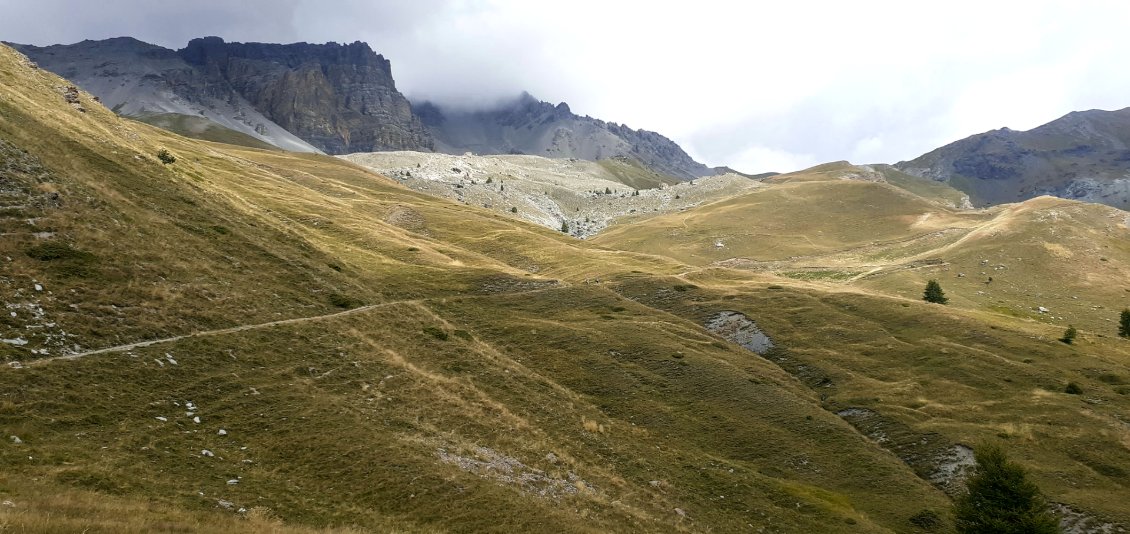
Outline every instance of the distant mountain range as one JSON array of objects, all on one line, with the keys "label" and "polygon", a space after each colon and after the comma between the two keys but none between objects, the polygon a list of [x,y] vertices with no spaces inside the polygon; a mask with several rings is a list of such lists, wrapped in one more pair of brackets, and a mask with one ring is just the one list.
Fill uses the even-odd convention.
[{"label": "distant mountain range", "polygon": [[184,123],[167,117],[171,114],[203,117],[219,125],[284,149],[296,151],[321,151],[332,154],[397,150],[436,151],[454,154],[524,154],[592,160],[617,157],[633,159],[656,172],[687,180],[716,173],[693,159],[674,142],[660,134],[573,114],[565,103],[552,105],[525,94],[495,109],[475,112],[452,111],[426,101],[414,107],[396,88],[389,61],[363,43],[289,44],[229,43],[217,37],[194,38],[184,49],[174,51],[127,37],[44,47],[13,45],[39,65],[75,82],[120,114],[163,125]]},{"label": "distant mountain range", "polygon": [[1022,201],[1044,195],[1095,202],[1130,210],[1130,108],[1116,111],[1094,110],[1070,113],[1052,122],[1028,131],[1017,131],[1006,128],[975,135],[937,149],[915,159],[895,164],[903,172],[945,182],[969,194],[974,204],[980,206]]}]

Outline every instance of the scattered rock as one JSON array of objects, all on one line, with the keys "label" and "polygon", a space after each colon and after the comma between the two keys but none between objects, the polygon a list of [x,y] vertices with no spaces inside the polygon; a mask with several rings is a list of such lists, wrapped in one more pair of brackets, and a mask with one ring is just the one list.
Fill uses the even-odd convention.
[{"label": "scattered rock", "polygon": [[155,419],[162,422],[166,422],[168,421],[167,417],[161,416],[156,416]]},{"label": "scattered rock", "polygon": [[8,362],[9,367],[16,369],[24,368],[21,362],[17,361],[10,361],[12,362]]},{"label": "scattered rock", "polygon": [[21,444],[24,442],[18,436],[12,435],[10,438],[13,444]]},{"label": "scattered rock", "polygon": [[205,457],[214,457],[214,453],[211,451],[207,449],[203,449],[200,454]]},{"label": "scattered rock", "polygon": [[227,481],[227,485],[236,485],[241,481],[238,479],[230,479]]},{"label": "scattered rock", "polygon": [[774,345],[771,339],[759,329],[755,323],[742,313],[731,311],[723,311],[711,319],[705,326],[708,330],[726,339],[760,355],[767,353]]},{"label": "scattered rock", "polygon": [[219,429],[217,433],[217,434],[221,436],[225,436],[229,433],[224,429]]},{"label": "scattered rock", "polygon": [[193,418],[193,422],[197,424],[200,424],[201,422],[200,417],[198,416],[194,417]]},{"label": "scattered rock", "polygon": [[1038,312],[1042,314],[1044,313],[1048,313],[1049,311],[1050,310],[1045,307],[1041,306],[1040,305],[1037,309]]},{"label": "scattered rock", "polygon": [[227,510],[231,510],[235,509],[234,503],[224,500],[217,500],[217,505],[221,508]]}]

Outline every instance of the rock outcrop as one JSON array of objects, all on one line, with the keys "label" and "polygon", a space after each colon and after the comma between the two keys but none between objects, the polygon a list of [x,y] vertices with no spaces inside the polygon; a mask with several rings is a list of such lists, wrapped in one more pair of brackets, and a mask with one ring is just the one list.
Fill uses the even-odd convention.
[{"label": "rock outcrop", "polygon": [[1005,128],[972,136],[935,150],[913,160],[895,164],[903,172],[945,182],[968,193],[976,205],[981,206],[1020,201],[1044,195],[1095,202],[1130,210],[1130,108],[1117,111],[1095,110],[1071,113],[1052,122],[1028,131],[1017,131]]},{"label": "rock outcrop", "polygon": [[227,43],[217,37],[195,38],[178,53],[181,58],[204,73],[208,80],[229,86],[271,120],[320,149],[333,154],[408,149],[431,150],[432,141],[406,99],[395,87],[390,62],[361,42],[344,45],[335,43],[319,44],[297,43],[293,44]]}]

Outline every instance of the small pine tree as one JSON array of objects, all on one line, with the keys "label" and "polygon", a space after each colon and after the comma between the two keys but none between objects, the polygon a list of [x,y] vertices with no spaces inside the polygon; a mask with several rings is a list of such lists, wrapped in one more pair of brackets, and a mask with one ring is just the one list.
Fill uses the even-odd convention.
[{"label": "small pine tree", "polygon": [[923,299],[928,302],[940,304],[945,304],[949,301],[945,296],[940,284],[935,280],[929,280],[925,289]]},{"label": "small pine tree", "polygon": [[605,192],[605,194],[612,194],[612,190],[610,188],[606,187]]},{"label": "small pine tree", "polygon": [[1066,344],[1072,344],[1075,339],[1077,335],[1076,329],[1071,325],[1069,325],[1060,341]]},{"label": "small pine tree", "polygon": [[493,181],[492,177],[488,177],[486,181],[485,182],[486,184],[490,184],[494,182]]},{"label": "small pine tree", "polygon": [[568,233],[569,231],[569,227],[568,222],[563,220],[561,226],[560,231],[563,233]]},{"label": "small pine tree", "polygon": [[1130,338],[1130,308],[1126,308],[1121,312],[1119,328],[1119,335],[1122,337],[1126,337]]},{"label": "small pine tree", "polygon": [[1008,460],[1003,450],[995,445],[983,445],[975,451],[976,465],[975,472],[967,481],[968,492],[957,499],[954,508],[957,531],[964,534],[998,533],[1003,534],[1052,534],[1059,533],[1058,523],[1048,510],[1047,505],[1038,487],[1028,479],[1023,467]]}]

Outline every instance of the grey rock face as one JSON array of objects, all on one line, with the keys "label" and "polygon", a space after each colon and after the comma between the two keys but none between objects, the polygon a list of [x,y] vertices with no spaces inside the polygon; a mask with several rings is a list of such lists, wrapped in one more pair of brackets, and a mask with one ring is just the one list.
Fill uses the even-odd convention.
[{"label": "grey rock face", "polygon": [[1047,195],[1095,202],[1130,210],[1130,108],[1117,111],[1092,110],[1072,113],[1032,130],[1021,132],[1005,128],[975,135],[940,148],[913,160],[895,164],[902,172],[945,182],[968,193],[978,206],[1020,201],[1042,195]]},{"label": "grey rock face", "polygon": [[365,43],[357,42],[348,45],[295,43],[286,45],[257,43],[227,43],[216,37],[193,39],[178,55],[218,85],[228,85],[238,94],[279,125],[328,153],[336,154],[402,149],[431,150],[432,141],[406,99],[395,87],[389,61],[373,52]]},{"label": "grey rock face", "polygon": [[141,117],[149,115],[171,113],[205,118],[227,128],[249,135],[267,143],[292,151],[313,152],[318,150],[262,114],[228,84],[212,81],[201,71],[188,64],[174,51],[126,37],[96,41],[84,41],[71,45],[57,45],[45,47],[12,45],[44,68],[69,79],[87,91],[99,97],[103,104],[124,116]]},{"label": "grey rock face", "polygon": [[602,159],[624,157],[634,159],[656,172],[686,180],[714,174],[712,170],[695,161],[673,141],[655,132],[631,129],[627,126],[573,114],[566,104],[552,105],[525,94],[492,110],[471,112],[445,109],[429,102],[420,103],[414,107],[434,139],[436,151],[452,154],[471,152],[482,155],[526,154],[554,158],[575,158],[593,161]]}]

